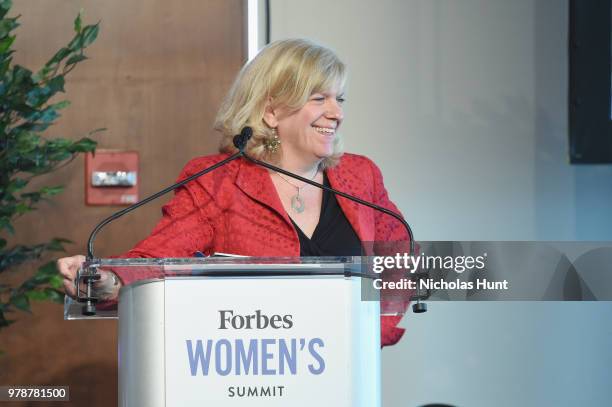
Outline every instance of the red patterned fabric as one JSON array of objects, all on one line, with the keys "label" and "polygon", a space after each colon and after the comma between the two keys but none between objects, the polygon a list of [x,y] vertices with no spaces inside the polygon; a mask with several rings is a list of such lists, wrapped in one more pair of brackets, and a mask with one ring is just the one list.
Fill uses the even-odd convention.
[{"label": "red patterned fabric", "polygon": [[[285,211],[267,170],[240,158],[177,189],[173,199],[162,209],[163,217],[150,235],[121,257],[148,257],[152,258],[175,257],[193,257],[195,252],[200,251],[208,255],[218,252],[252,256],[300,256],[300,251],[298,235]],[[365,157],[351,154],[344,154],[339,165],[326,171],[331,187],[398,212],[396,206],[389,200],[380,171],[372,161]],[[338,196],[339,204],[361,241],[407,241],[408,237],[401,223],[389,216]],[[383,346],[395,344],[403,335],[404,329],[396,327],[401,318],[383,316],[381,320],[381,342]],[[183,179],[226,158],[226,153],[193,159],[185,167],[178,179]],[[130,272],[118,274],[124,285],[152,276]]]}]

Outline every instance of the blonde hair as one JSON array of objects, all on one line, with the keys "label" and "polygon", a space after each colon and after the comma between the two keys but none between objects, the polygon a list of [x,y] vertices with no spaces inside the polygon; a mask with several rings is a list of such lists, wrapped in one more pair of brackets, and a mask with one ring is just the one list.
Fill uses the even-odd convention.
[{"label": "blonde hair", "polygon": [[[256,57],[242,68],[221,106],[216,118],[214,128],[222,133],[222,138],[219,151],[233,154],[237,151],[233,144],[233,136],[239,133],[244,126],[250,126],[253,130],[253,135],[247,145],[246,152],[253,157],[270,162],[278,162],[278,154],[282,152],[282,146],[276,154],[271,153],[265,148],[264,141],[274,135],[274,130],[267,126],[263,119],[268,102],[272,103],[271,108],[283,107],[299,111],[313,93],[323,92],[333,89],[343,91],[346,79],[346,69],[344,64],[332,50],[304,39],[289,39],[273,42],[262,49]],[[324,159],[321,164],[323,168],[330,167],[336,164],[342,154],[342,144],[338,135],[334,141],[334,150],[332,155]]]}]

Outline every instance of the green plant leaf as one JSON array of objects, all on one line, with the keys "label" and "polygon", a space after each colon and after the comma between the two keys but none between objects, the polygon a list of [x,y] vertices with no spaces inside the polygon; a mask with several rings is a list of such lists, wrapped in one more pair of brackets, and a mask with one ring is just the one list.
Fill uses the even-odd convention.
[{"label": "green plant leaf", "polygon": [[46,109],[38,111],[26,119],[35,122],[47,124],[52,124],[59,116],[56,110],[53,106],[49,106]]},{"label": "green plant leaf", "polygon": [[10,0],[0,0],[0,18],[4,18],[4,17],[8,11],[9,11],[12,6],[12,1]]},{"label": "green plant leaf", "polygon": [[59,276],[61,281],[62,278],[57,269],[56,262],[54,261],[50,261],[39,267],[36,273],[31,278],[27,280],[21,285],[20,289],[32,289],[38,286],[51,283],[52,279],[56,276]]},{"label": "green plant leaf", "polygon": [[40,137],[37,133],[26,131],[24,131],[17,134],[14,145],[14,151],[21,155],[25,155],[35,150],[39,145],[40,141]]},{"label": "green plant leaf", "polygon": [[73,143],[72,141],[64,138],[54,138],[56,139],[51,139],[46,141],[45,145],[45,149],[49,152],[63,151],[69,149]]},{"label": "green plant leaf", "polygon": [[58,303],[63,304],[64,302],[65,294],[61,291],[51,288],[47,288],[44,290],[47,295],[47,299],[56,303]]},{"label": "green plant leaf", "polygon": [[6,59],[0,63],[0,76],[3,77],[6,73],[7,72],[11,62],[12,62],[12,58],[10,58],[6,57]]},{"label": "green plant leaf", "polygon": [[[64,92],[64,86],[65,82],[64,77],[60,75],[52,78],[43,85],[41,85],[30,90],[27,94],[27,104],[32,107],[39,108],[58,92]],[[42,111],[54,111],[53,104]],[[27,117],[27,120],[32,121],[38,120],[36,116]]]},{"label": "green plant leaf", "polygon": [[99,128],[95,129],[87,133],[89,137],[90,136],[93,135],[97,133],[102,132],[107,130],[107,128]]},{"label": "green plant leaf", "polygon": [[53,78],[49,81],[47,86],[48,86],[51,91],[52,95],[58,92],[65,92],[64,88],[65,82],[64,76],[59,75]]},{"label": "green plant leaf", "polygon": [[10,218],[3,216],[4,217],[0,217],[0,231],[4,229],[6,229],[11,235],[15,235],[15,230],[13,226],[12,226],[10,222]]},{"label": "green plant leaf", "polygon": [[44,187],[40,189],[40,193],[44,195],[51,196],[57,195],[64,191],[64,186],[59,185],[61,186],[54,186]]},{"label": "green plant leaf", "polygon": [[[66,160],[67,160],[72,157],[72,153],[68,151],[52,151],[54,152],[49,153],[47,158],[51,161],[56,162],[60,162]],[[44,171],[45,173],[49,171]]]},{"label": "green plant leaf", "polygon": [[[60,111],[71,104],[67,99],[52,103],[52,98],[60,92],[65,92],[65,78],[78,64],[88,58],[82,52],[96,40],[99,32],[99,23],[85,26],[80,12],[76,17],[73,26],[75,34],[68,44],[58,49],[44,66],[33,74],[31,70],[13,62],[14,47],[17,42],[14,30],[19,26],[18,17],[6,18],[12,6],[12,0],[0,0],[0,232],[3,236],[0,240],[0,273],[10,268],[20,272],[19,267],[27,261],[39,261],[42,255],[53,252],[65,251],[66,239],[56,238],[44,243],[33,245],[10,245],[12,237],[4,236],[16,234],[12,222],[19,214],[26,214],[36,209],[38,202],[59,195],[63,190],[63,186],[53,185],[41,178],[38,190],[27,191],[29,175],[42,175],[52,172],[62,164],[70,161],[78,152],[94,152],[98,143],[87,137],[78,140],[59,138],[48,138],[44,132],[60,117]],[[31,278],[22,278],[21,283],[0,284],[0,327],[5,327],[13,323],[6,316],[18,310],[30,312],[30,300],[49,300],[62,303],[64,297],[62,292],[63,278],[57,271],[55,261],[49,261],[38,268]],[[98,129],[89,133],[88,136],[102,130]]]},{"label": "green plant leaf", "polygon": [[[21,99],[18,103],[15,103],[11,106],[13,111],[19,115],[20,117],[24,118],[36,112],[38,110],[34,108],[33,108],[24,102],[25,103],[21,103]],[[14,130],[11,132],[16,133],[17,130],[18,131],[19,127]]]},{"label": "green plant leaf", "polygon": [[[48,244],[39,244],[31,246],[18,245],[0,253],[0,272],[10,267],[13,267],[26,261],[38,259],[48,248]],[[35,275],[52,275],[56,273],[54,261],[50,261],[37,270]],[[24,283],[26,288],[32,285],[32,284],[27,285],[29,280]]]},{"label": "green plant leaf", "polygon": [[64,100],[51,105],[48,107],[51,107],[56,110],[60,110],[69,107],[71,104],[71,102],[67,100]]},{"label": "green plant leaf", "polygon": [[46,64],[35,74],[32,76],[32,80],[36,83],[46,80],[49,75],[54,71],[57,65],[52,65]]},{"label": "green plant leaf", "polygon": [[76,64],[87,59],[88,59],[85,55],[79,54],[77,54],[72,56],[66,61],[66,65],[71,65]]},{"label": "green plant leaf", "polygon": [[24,179],[20,178],[16,178],[12,180],[11,180],[8,185],[6,189],[6,192],[11,194],[18,191],[22,189],[26,186],[28,185],[28,181]]},{"label": "green plant leaf", "polygon": [[17,22],[18,17],[13,17],[15,18],[3,18],[0,22],[0,38],[10,35],[8,34],[20,25]]},{"label": "green plant leaf", "polygon": [[19,65],[15,65],[13,68],[11,78],[13,87],[23,87],[27,88],[32,86],[34,84],[32,80],[32,73],[30,70]]},{"label": "green plant leaf", "polygon": [[28,297],[24,294],[18,294],[20,295],[13,296],[10,301],[10,303],[18,309],[25,312],[31,312],[30,305]]},{"label": "green plant leaf", "polygon": [[98,24],[86,26],[83,30],[82,34],[83,36],[82,48],[84,48],[88,46],[95,41],[98,35],[99,29],[99,23],[96,23]]},{"label": "green plant leaf", "polygon": [[82,21],[81,17],[83,10],[81,9],[78,14],[74,21],[74,30],[76,33],[80,33],[82,28]]},{"label": "green plant leaf", "polygon": [[26,294],[29,300],[38,301],[43,301],[47,299],[47,294],[43,291],[35,290],[31,290],[33,291],[28,291],[27,294]]},{"label": "green plant leaf", "polygon": [[57,269],[56,262],[54,261],[50,261],[39,267],[36,274],[39,275],[46,277],[44,278],[49,278],[54,275],[57,275],[58,271]]},{"label": "green plant leaf", "polygon": [[63,288],[63,281],[64,281],[63,277],[59,274],[55,274],[55,275],[51,277],[49,283],[52,288],[57,289],[59,290]]},{"label": "green plant leaf", "polygon": [[31,211],[33,208],[32,206],[27,204],[23,202],[19,202],[15,207],[15,212],[16,214],[21,215]]},{"label": "green plant leaf", "polygon": [[36,273],[36,274],[22,283],[20,287],[20,290],[31,290],[41,285],[47,284],[49,280],[49,277],[38,273]]},{"label": "green plant leaf", "polygon": [[56,237],[52,239],[55,241],[57,241],[63,243],[68,243],[72,244],[75,242],[69,239]]},{"label": "green plant leaf", "polygon": [[[73,52],[69,48],[65,47],[63,47],[55,53],[51,59],[47,62],[46,67],[53,67],[55,66]],[[51,71],[55,70],[53,68]]]},{"label": "green plant leaf", "polygon": [[54,238],[46,245],[46,249],[50,251],[60,251],[64,252],[66,251],[64,245],[64,243],[75,243],[70,240],[61,238]]},{"label": "green plant leaf", "polygon": [[85,137],[73,143],[69,150],[72,152],[90,152],[94,151],[97,145],[97,142],[89,138]]},{"label": "green plant leaf", "polygon": [[41,193],[36,191],[34,192],[29,192],[21,194],[20,197],[22,199],[26,199],[31,201],[32,202],[39,202],[42,197]]},{"label": "green plant leaf", "polygon": [[11,325],[11,324],[15,322],[14,320],[9,320],[4,316],[4,312],[0,311],[0,327],[7,327]]},{"label": "green plant leaf", "polygon": [[4,53],[8,51],[13,43],[16,37],[14,36],[7,36],[0,41],[0,53]]},{"label": "green plant leaf", "polygon": [[24,125],[20,126],[23,130],[28,130],[34,132],[39,132],[39,133],[44,131],[52,124],[50,123],[25,123]]},{"label": "green plant leaf", "polygon": [[26,295],[28,299],[32,300],[41,301],[51,301],[59,303],[64,303],[64,294],[58,290],[51,288],[45,288],[43,289],[38,289],[29,291]]}]

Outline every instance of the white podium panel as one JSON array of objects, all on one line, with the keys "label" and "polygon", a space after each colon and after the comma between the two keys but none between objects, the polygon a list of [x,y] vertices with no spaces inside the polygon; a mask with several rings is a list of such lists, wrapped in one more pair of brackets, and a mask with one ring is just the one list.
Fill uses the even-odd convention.
[{"label": "white podium panel", "polygon": [[265,406],[347,406],[375,407],[381,405],[380,360],[380,309],[378,301],[361,301],[361,277],[319,270],[277,275],[226,274],[224,264],[220,272],[207,274],[200,269],[197,276],[170,272],[162,279],[139,281],[122,289],[119,300],[119,406],[176,407]]},{"label": "white podium panel", "polygon": [[360,293],[360,280],[340,277],[230,278],[167,278],[165,282],[165,320],[166,406],[310,406],[314,404],[340,406],[375,406],[379,404],[379,336],[371,333],[380,331],[378,303],[356,301],[357,310],[352,311],[354,296]]}]

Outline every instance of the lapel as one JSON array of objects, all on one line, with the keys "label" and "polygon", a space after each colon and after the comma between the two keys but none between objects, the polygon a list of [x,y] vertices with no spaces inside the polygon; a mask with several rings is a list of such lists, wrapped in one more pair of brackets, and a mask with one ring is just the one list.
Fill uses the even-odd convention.
[{"label": "lapel", "polygon": [[[355,202],[339,196],[336,197],[339,205],[361,241],[372,241],[374,237],[373,231],[366,220],[366,211],[369,209]],[[367,199],[364,188],[365,186],[360,179],[342,170],[341,164],[336,167],[329,169],[326,171],[331,187],[338,190],[363,199]]]},{"label": "lapel", "polygon": [[240,159],[238,173],[235,182],[238,188],[242,190],[247,196],[272,209],[278,213],[293,230],[293,225],[281,202],[277,192],[270,178],[268,171],[264,168],[258,166],[243,159]]}]

